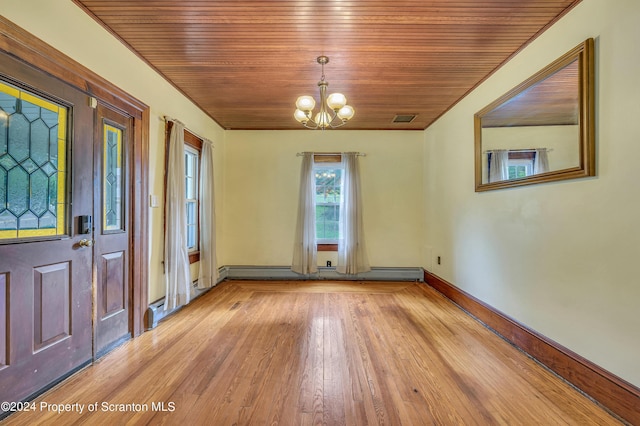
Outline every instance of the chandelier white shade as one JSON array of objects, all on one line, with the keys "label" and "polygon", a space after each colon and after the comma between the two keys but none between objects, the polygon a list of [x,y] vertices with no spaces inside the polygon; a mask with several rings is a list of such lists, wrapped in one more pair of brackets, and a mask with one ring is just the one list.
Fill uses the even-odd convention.
[{"label": "chandelier white shade", "polygon": [[328,56],[318,56],[317,61],[322,67],[322,74],[321,79],[318,83],[320,94],[319,112],[314,115],[312,110],[315,108],[316,102],[312,96],[306,95],[300,96],[296,101],[296,109],[294,113],[294,118],[308,128],[313,129],[321,129],[341,127],[354,116],[355,112],[353,108],[347,104],[347,98],[341,93],[333,93],[327,96],[326,91],[329,83],[325,80],[324,69],[324,65],[329,62]]},{"label": "chandelier white shade", "polygon": [[312,111],[315,106],[315,100],[312,96],[306,95],[305,95],[298,97],[298,98],[296,102],[296,107],[299,109],[296,111]]}]

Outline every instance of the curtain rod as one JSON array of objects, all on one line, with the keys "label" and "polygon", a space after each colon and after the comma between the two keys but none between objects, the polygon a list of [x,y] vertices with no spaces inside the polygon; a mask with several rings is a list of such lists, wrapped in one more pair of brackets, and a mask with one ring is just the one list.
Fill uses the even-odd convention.
[{"label": "curtain rod", "polygon": [[[325,153],[305,152],[299,152],[295,155],[298,156],[302,156],[307,153],[308,153],[319,156],[332,156],[346,154],[343,152]],[[367,155],[364,153],[359,153],[359,152],[355,155],[364,157]]]},{"label": "curtain rod", "polygon": [[181,123],[183,125],[184,129],[195,135],[199,137],[199,135],[190,129],[180,120],[175,119],[169,116],[166,115],[158,118],[166,122],[168,121],[175,122],[173,123],[177,122]]},{"label": "curtain rod", "polygon": [[178,120],[166,115],[162,116],[159,116],[159,119],[166,122],[169,121],[175,122],[179,122],[188,130],[182,121]]},{"label": "curtain rod", "polygon": [[[530,149],[502,149],[511,152],[534,152],[537,150],[544,150],[548,152],[554,151],[552,150],[554,149],[544,148],[532,148]],[[496,149],[492,150],[487,150],[483,152],[485,153],[490,153],[501,150],[499,149]]]},{"label": "curtain rod", "polygon": [[216,147],[215,146],[212,141],[199,135],[199,134],[195,132],[190,129],[181,121],[165,115],[166,116],[159,116],[159,120],[163,121],[168,122],[166,121],[178,122],[182,124],[185,130],[194,135],[203,141],[208,141],[211,145],[212,147]]}]

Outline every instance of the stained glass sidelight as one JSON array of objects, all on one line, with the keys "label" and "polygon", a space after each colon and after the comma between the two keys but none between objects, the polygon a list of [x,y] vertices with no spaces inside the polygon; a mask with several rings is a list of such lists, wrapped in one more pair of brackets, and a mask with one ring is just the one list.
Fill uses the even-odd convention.
[{"label": "stained glass sidelight", "polygon": [[67,120],[68,108],[6,83],[0,82],[0,240],[31,237],[65,235],[67,227],[65,211],[66,178]]},{"label": "stained glass sidelight", "polygon": [[115,231],[122,230],[122,221],[123,207],[122,203],[123,185],[123,160],[122,139],[123,133],[122,129],[106,124],[104,126],[104,151],[103,180],[103,231]]}]

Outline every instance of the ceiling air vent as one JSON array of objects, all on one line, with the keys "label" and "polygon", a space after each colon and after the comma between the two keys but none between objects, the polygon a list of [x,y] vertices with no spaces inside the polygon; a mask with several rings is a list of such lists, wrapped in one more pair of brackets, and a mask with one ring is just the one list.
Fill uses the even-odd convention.
[{"label": "ceiling air vent", "polygon": [[415,119],[416,115],[417,114],[398,114],[393,118],[392,123],[410,123]]}]

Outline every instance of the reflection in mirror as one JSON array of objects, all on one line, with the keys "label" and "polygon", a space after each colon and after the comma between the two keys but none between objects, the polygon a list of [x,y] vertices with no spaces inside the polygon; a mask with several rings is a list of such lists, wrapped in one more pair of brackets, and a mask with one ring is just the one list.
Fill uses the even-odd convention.
[{"label": "reflection in mirror", "polygon": [[482,191],[549,181],[595,175],[594,139],[593,134],[593,40],[589,39],[475,115],[476,163],[476,191]]}]

